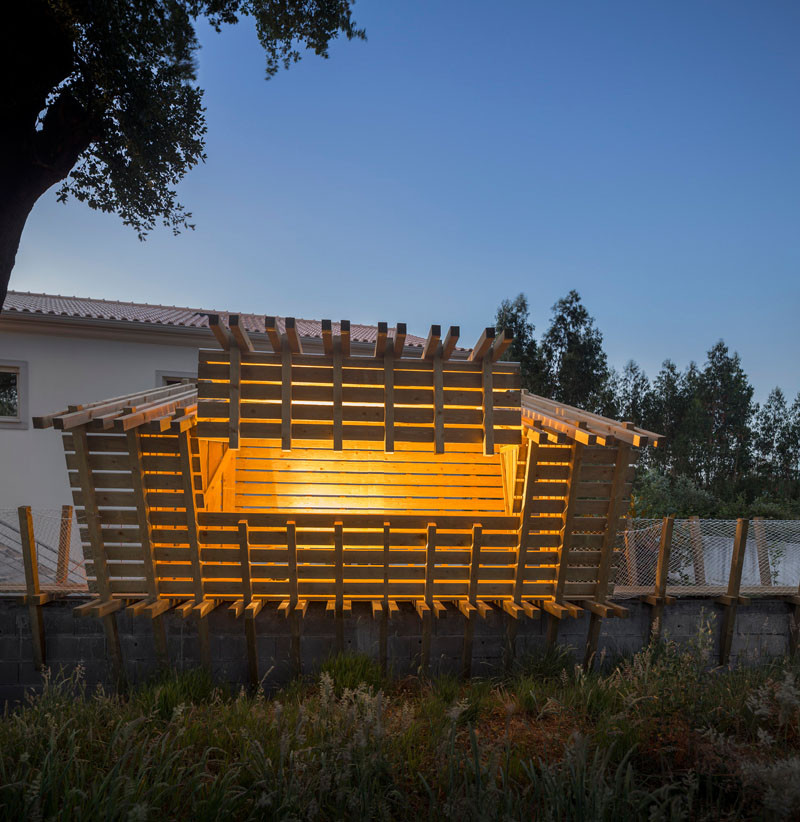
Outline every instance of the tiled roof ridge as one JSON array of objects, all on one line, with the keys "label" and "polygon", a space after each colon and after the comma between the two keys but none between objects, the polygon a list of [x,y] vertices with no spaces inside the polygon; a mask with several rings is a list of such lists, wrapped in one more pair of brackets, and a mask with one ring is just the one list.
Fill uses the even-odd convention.
[{"label": "tiled roof ridge", "polygon": [[[116,322],[144,323],[187,328],[207,327],[207,315],[217,314],[223,317],[238,313],[240,317],[263,322],[264,314],[218,310],[201,309],[182,306],[108,299],[96,297],[85,297],[37,292],[9,290],[4,308],[5,312],[37,314],[56,316],[69,316],[88,319],[105,319]],[[152,311],[176,312],[196,318],[196,322],[181,322],[178,317],[169,318],[112,316],[104,317],[93,314],[89,310],[68,312],[63,307],[52,305],[34,308],[23,306],[8,305],[13,297],[26,298],[36,298],[67,303],[87,304],[100,303],[105,305]],[[297,322],[305,326],[300,336],[321,337],[321,330],[317,330],[320,320],[295,317]],[[377,333],[377,324],[351,322],[351,331],[357,329]],[[410,334],[406,338],[406,345],[413,347],[424,345],[424,338]],[[370,342],[375,339],[368,333],[362,342]],[[251,331],[264,331],[256,326],[247,329]],[[282,325],[285,317],[277,317]],[[339,321],[332,321],[335,326],[339,326]],[[395,330],[396,324],[389,329]]]}]

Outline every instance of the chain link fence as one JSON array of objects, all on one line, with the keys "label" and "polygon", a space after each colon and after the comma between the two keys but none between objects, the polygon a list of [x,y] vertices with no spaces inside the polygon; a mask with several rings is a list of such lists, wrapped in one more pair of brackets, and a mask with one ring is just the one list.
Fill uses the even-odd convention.
[{"label": "chain link fence", "polygon": [[[667,575],[666,595],[680,596],[724,593],[728,586],[737,520],[674,519]],[[796,594],[800,585],[800,520],[754,520],[750,521],[745,548],[740,592],[744,594],[779,595]],[[617,544],[621,554],[616,576],[615,599],[654,593],[663,525],[662,519],[629,519],[619,534]]]},{"label": "chain link fence", "polygon": [[[77,520],[71,506],[66,506],[62,509],[32,509],[33,530],[40,586],[42,591],[88,591],[83,551]],[[22,539],[18,509],[0,509],[0,591],[13,592],[25,591],[26,586]]]}]

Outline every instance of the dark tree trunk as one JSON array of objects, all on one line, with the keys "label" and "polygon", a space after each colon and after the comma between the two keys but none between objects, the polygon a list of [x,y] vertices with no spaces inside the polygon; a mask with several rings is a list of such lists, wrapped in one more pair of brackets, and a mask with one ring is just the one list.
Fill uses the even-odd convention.
[{"label": "dark tree trunk", "polygon": [[[91,116],[66,89],[54,101],[48,98],[74,70],[72,34],[46,0],[23,0],[12,3],[0,32],[0,75],[8,80],[0,106],[0,312],[7,293],[8,285],[25,223],[37,199],[52,186],[65,178],[81,154],[94,140]],[[43,119],[39,123],[39,114],[46,109]]]},{"label": "dark tree trunk", "polygon": [[4,304],[22,233],[29,214],[37,200],[56,180],[47,183],[32,169],[23,169],[18,165],[15,169],[3,169],[0,173],[0,229],[0,310]]}]

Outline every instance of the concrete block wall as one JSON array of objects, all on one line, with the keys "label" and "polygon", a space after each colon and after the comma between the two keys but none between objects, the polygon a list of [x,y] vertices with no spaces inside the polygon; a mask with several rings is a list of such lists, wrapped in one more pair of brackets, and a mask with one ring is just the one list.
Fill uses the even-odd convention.
[{"label": "concrete block wall", "polygon": [[[93,618],[73,618],[72,609],[86,599],[68,598],[43,605],[47,664],[53,672],[82,666],[87,687],[112,687],[112,676],[101,622]],[[41,689],[42,678],[33,663],[28,607],[11,597],[0,597],[0,702],[20,700],[26,691]],[[789,647],[791,609],[779,599],[752,599],[751,604],[738,610],[730,664],[739,664],[786,655]],[[247,661],[243,622],[222,606],[209,615],[214,679],[234,687],[247,682]],[[291,639],[287,620],[273,609],[264,609],[256,619],[259,672],[267,688],[289,681]],[[128,679],[133,683],[145,681],[157,673],[151,620],[121,611],[115,615]],[[387,645],[389,665],[395,676],[418,674],[422,647],[421,624],[414,610],[404,603],[400,614],[389,622]],[[629,601],[630,619],[604,619],[598,653],[610,658],[637,652],[649,639],[650,607],[638,601]],[[449,608],[444,616],[432,620],[431,669],[434,674],[460,674],[465,620],[459,611]],[[716,657],[722,608],[709,599],[682,599],[665,609],[664,634],[684,644],[696,636],[701,622],[712,617]],[[484,620],[476,620],[473,642],[472,676],[492,676],[502,671],[507,617],[493,609]],[[302,622],[301,655],[304,674],[314,673],[335,648],[334,620],[321,604],[314,603]],[[196,624],[170,613],[165,616],[171,666],[183,671],[200,665]],[[344,650],[379,657],[379,622],[373,619],[369,606],[356,603],[345,621]],[[545,648],[547,618],[519,620],[515,650],[518,657]],[[558,642],[576,649],[576,659],[581,659],[590,617],[584,610],[579,618],[561,622]]]}]

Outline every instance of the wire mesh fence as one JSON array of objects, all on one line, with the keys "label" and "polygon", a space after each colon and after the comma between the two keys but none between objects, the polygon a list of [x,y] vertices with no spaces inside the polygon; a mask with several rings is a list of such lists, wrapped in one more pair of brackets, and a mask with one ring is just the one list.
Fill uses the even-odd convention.
[{"label": "wire mesh fence", "polygon": [[[728,586],[737,520],[674,519],[666,581],[666,593],[672,597],[724,593]],[[754,520],[750,524],[744,553],[740,594],[791,595],[800,592],[800,520]],[[46,591],[88,591],[79,519],[69,505],[61,509],[32,509],[33,528],[40,587]],[[618,535],[620,559],[616,569],[615,598],[629,598],[654,593],[663,526],[662,519],[629,519]],[[26,583],[18,509],[0,509],[0,592],[25,591]]]},{"label": "wire mesh fence", "polygon": [[[737,520],[703,520],[691,518],[674,521],[666,580],[666,593],[671,596],[712,594],[726,592],[730,574]],[[800,520],[767,520],[753,519],[750,524],[744,552],[740,593],[745,594],[781,595],[797,593],[800,585]],[[630,519],[620,533],[617,541],[622,554],[617,571],[614,597],[623,598],[652,593],[655,587],[663,524],[661,519]]]},{"label": "wire mesh fence", "polygon": [[[40,587],[46,591],[86,591],[87,587],[84,557],[77,520],[71,505],[60,509],[32,509],[33,532]],[[21,532],[18,509],[0,509],[0,591],[16,592],[26,590],[26,580],[23,553],[23,537]]]}]

